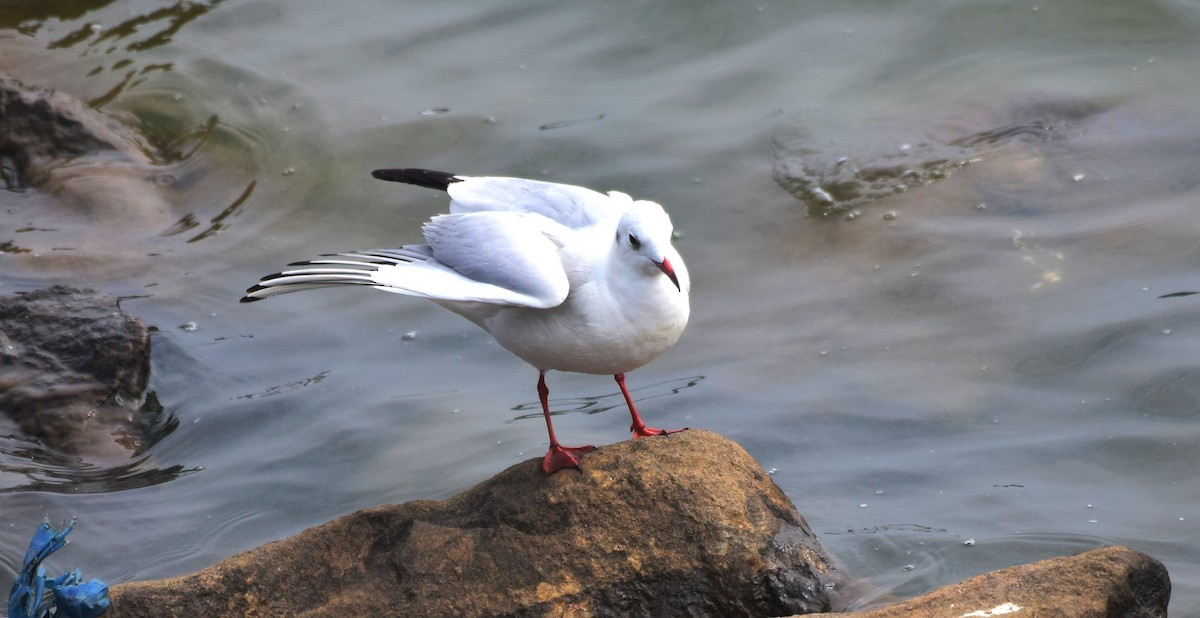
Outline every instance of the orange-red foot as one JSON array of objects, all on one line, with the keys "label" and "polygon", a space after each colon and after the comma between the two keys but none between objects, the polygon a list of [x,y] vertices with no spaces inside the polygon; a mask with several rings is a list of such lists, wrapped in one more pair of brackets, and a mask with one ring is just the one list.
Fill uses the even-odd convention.
[{"label": "orange-red foot", "polygon": [[659,429],[643,425],[639,427],[635,425],[631,427],[634,439],[655,436],[663,436],[681,432],[687,430],[688,428],[669,430]]},{"label": "orange-red foot", "polygon": [[563,468],[579,468],[579,455],[595,450],[595,447],[590,445],[575,447],[566,447],[556,444],[551,446],[548,452],[544,457],[542,463],[542,468],[545,474],[549,475]]}]

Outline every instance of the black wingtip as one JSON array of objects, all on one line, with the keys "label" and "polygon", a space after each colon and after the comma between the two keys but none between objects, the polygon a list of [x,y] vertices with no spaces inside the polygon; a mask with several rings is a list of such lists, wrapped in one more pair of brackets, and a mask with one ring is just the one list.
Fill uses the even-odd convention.
[{"label": "black wingtip", "polygon": [[1165,298],[1169,298],[1184,297],[1193,295],[1200,294],[1200,292],[1190,291],[1186,291],[1182,292],[1177,292],[1165,294],[1158,296],[1159,299]]},{"label": "black wingtip", "polygon": [[396,168],[394,169],[378,169],[371,172],[372,176],[377,179],[408,184],[445,191],[451,183],[463,180],[450,173],[416,168]]},{"label": "black wingtip", "polygon": [[264,285],[257,284],[246,290],[246,295],[239,299],[239,303],[248,303],[260,301],[264,299],[264,297],[255,297],[251,295],[267,288]]}]

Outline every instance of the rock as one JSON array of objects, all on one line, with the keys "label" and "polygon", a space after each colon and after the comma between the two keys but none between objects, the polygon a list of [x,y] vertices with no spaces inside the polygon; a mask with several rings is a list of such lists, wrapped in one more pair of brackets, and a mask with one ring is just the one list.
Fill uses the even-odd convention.
[{"label": "rock", "polygon": [[18,196],[7,209],[11,236],[0,237],[0,252],[12,254],[20,268],[74,272],[112,272],[119,262],[124,270],[146,271],[144,239],[155,238],[177,220],[166,192],[174,177],[164,168],[153,165],[147,153],[155,152],[144,137],[78,99],[61,92],[32,87],[0,75],[0,187]]},{"label": "rock", "polygon": [[1075,556],[1060,557],[1008,568],[975,577],[939,589],[918,598],[875,610],[838,614],[819,614],[815,616],[846,618],[965,618],[999,616],[1054,618],[1166,618],[1171,588],[1169,577],[1163,564],[1149,555],[1120,546],[1114,546],[1089,551]]},{"label": "rock", "polygon": [[234,557],[192,575],[166,580],[122,584],[111,588],[112,606],[105,618],[137,616],[358,616],[381,615],[428,616],[762,616],[831,609],[830,590],[837,576],[803,518],[758,464],[736,444],[710,432],[692,430],[667,437],[625,441],[585,455],[582,472],[567,470],[546,478],[539,469],[540,458],[520,463],[468,491],[444,501],[420,501],[363,510]]},{"label": "rock", "polygon": [[103,293],[57,286],[24,294],[0,297],[0,411],[18,424],[21,430],[55,451],[77,455],[129,457],[141,438],[135,418],[148,380],[150,338],[145,323],[122,312],[113,297]]},{"label": "rock", "polygon": [[112,122],[77,99],[56,91],[31,88],[13,79],[0,76],[0,177],[6,189],[18,190],[37,185],[57,162],[103,151],[119,151],[142,164],[147,161],[136,146],[145,146],[136,135]]},{"label": "rock", "polygon": [[1048,145],[1079,136],[1086,124],[1106,110],[1104,106],[1088,100],[1069,96],[1030,94],[1024,98],[996,105],[978,106],[954,117],[928,123],[926,129],[914,132],[912,126],[924,123],[908,117],[891,122],[901,130],[882,125],[865,127],[836,126],[814,119],[806,112],[801,122],[780,122],[772,137],[775,162],[772,175],[777,184],[805,205],[810,216],[823,217],[847,214],[864,205],[915,188],[944,180],[967,166],[986,161],[999,168],[991,174],[1001,176],[1023,166],[1045,167],[1041,156]]}]

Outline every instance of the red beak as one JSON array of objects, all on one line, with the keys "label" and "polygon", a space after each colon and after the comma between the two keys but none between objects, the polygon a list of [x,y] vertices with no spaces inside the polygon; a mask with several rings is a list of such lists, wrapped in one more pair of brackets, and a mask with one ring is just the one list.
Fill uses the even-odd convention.
[{"label": "red beak", "polygon": [[680,283],[674,270],[668,259],[665,256],[661,262],[654,262],[658,267],[671,281],[680,292],[681,290]]}]

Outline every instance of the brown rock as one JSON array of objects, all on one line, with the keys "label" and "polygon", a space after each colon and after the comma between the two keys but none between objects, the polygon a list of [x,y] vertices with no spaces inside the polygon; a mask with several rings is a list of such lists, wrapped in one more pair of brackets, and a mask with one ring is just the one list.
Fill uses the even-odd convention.
[{"label": "brown rock", "polygon": [[1118,546],[1093,550],[1073,556],[1055,558],[1008,568],[975,577],[939,589],[917,598],[879,609],[843,614],[816,614],[831,618],[965,618],[1000,616],[1050,618],[1166,618],[1171,587],[1168,574],[1162,563],[1147,554]]},{"label": "brown rock", "polygon": [[134,145],[141,145],[135,134],[122,128],[88,107],[81,101],[60,92],[29,87],[13,79],[0,75],[0,180],[8,190],[19,190],[36,184],[52,165],[65,160],[102,151],[119,151],[143,163],[145,158]]},{"label": "brown rock", "polygon": [[584,456],[582,473],[569,469],[546,478],[539,470],[540,459],[520,463],[468,491],[444,501],[419,501],[364,510],[237,556],[188,577],[115,585],[107,618],[135,616],[669,616],[762,616],[831,609],[826,587],[836,575],[803,518],[752,458],[736,444],[709,432],[692,430],[667,437],[620,442]]},{"label": "brown rock", "polygon": [[14,200],[5,217],[27,233],[0,236],[0,252],[10,254],[10,267],[42,271],[103,273],[106,278],[118,273],[146,272],[146,239],[154,239],[176,220],[167,192],[174,179],[170,169],[152,164],[149,154],[160,156],[140,134],[66,93],[27,85],[0,74],[0,188],[21,194],[21,199]]},{"label": "brown rock", "polygon": [[141,438],[135,418],[148,379],[150,338],[145,322],[122,313],[112,295],[57,286],[24,294],[0,297],[0,412],[15,421],[22,431],[50,448],[63,453],[98,456],[115,455],[127,459]]}]

